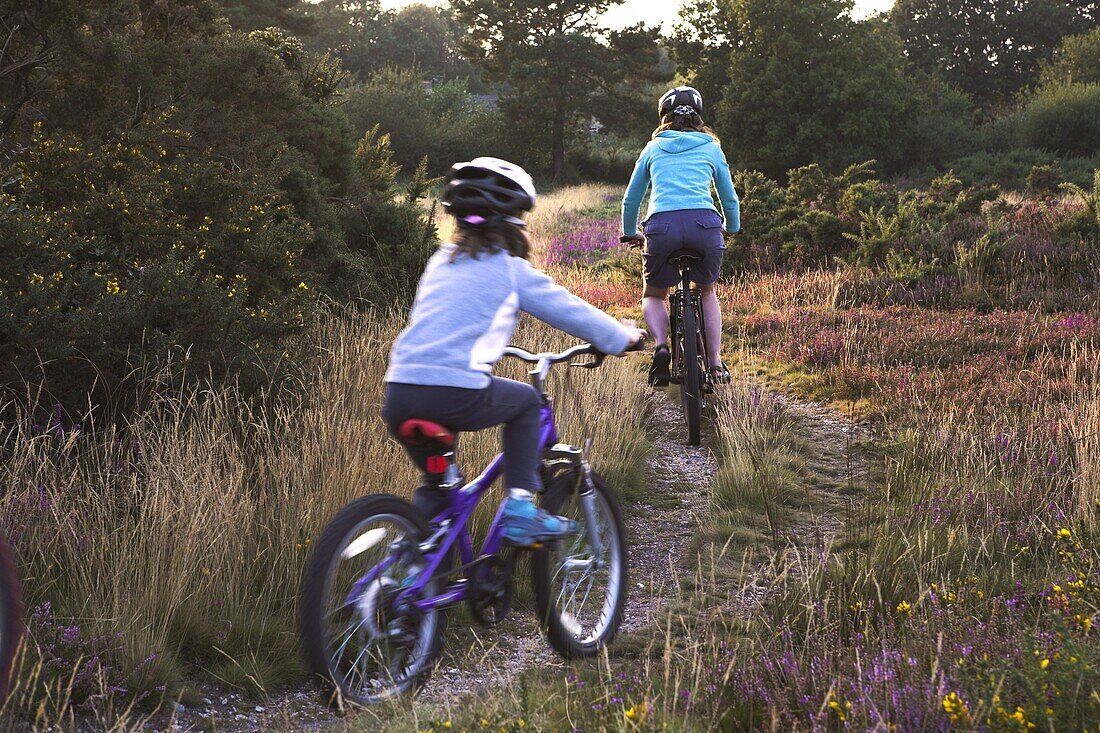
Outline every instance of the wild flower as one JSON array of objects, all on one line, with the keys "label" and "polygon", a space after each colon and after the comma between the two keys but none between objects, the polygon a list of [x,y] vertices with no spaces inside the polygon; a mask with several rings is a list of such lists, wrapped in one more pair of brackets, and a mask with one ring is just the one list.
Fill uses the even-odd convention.
[{"label": "wild flower", "polygon": [[955,692],[951,692],[944,696],[942,703],[943,709],[949,716],[952,722],[963,723],[969,721],[970,715],[966,702]]}]

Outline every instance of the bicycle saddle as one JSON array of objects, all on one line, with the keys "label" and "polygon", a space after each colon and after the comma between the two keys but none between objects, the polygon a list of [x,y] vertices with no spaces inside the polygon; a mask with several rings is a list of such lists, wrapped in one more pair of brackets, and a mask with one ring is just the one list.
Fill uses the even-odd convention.
[{"label": "bicycle saddle", "polygon": [[417,419],[410,419],[403,422],[398,429],[398,438],[405,444],[416,447],[429,447],[434,443],[438,443],[441,448],[450,448],[454,446],[455,435],[452,431],[434,422]]},{"label": "bicycle saddle", "polygon": [[683,268],[689,266],[694,263],[702,260],[703,256],[697,251],[692,249],[684,248],[673,252],[668,255],[667,260],[672,265]]}]

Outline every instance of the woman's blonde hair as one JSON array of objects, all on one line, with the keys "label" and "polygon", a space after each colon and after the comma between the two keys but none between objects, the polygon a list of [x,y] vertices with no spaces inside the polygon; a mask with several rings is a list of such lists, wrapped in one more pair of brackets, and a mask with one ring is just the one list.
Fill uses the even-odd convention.
[{"label": "woman's blonde hair", "polygon": [[510,255],[528,259],[532,244],[525,229],[515,223],[503,222],[490,225],[471,226],[458,219],[454,239],[455,251],[452,257],[452,261],[462,254],[467,254],[476,259],[481,252],[492,253],[502,249]]},{"label": "woman's blonde hair", "polygon": [[677,115],[669,113],[665,115],[661,118],[661,122],[651,136],[655,138],[658,134],[667,130],[680,131],[693,131],[705,133],[711,135],[717,142],[719,138],[713,129],[704,123],[702,117],[697,112],[690,115]]}]

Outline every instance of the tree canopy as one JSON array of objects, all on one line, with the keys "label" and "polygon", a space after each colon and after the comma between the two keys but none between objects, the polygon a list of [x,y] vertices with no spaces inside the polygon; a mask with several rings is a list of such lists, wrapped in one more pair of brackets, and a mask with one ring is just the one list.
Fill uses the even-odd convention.
[{"label": "tree canopy", "polygon": [[[944,105],[952,105],[953,114],[967,104],[938,87],[933,80],[909,79],[904,73],[900,44],[889,25],[880,19],[854,21],[848,0],[702,0],[689,7],[677,34],[677,59],[692,58],[698,78],[691,78],[706,95],[719,98],[710,108],[728,154],[741,167],[755,168],[778,178],[789,169],[816,161],[832,170],[852,163],[874,158],[894,169],[913,162],[916,139],[930,113],[944,112]],[[722,89],[709,89],[706,84],[727,80]]]},{"label": "tree canopy", "polygon": [[1043,62],[1049,59],[1064,36],[1085,31],[1097,23],[1099,3],[1090,1],[1036,0],[898,0],[890,16],[904,44],[906,56],[913,67],[938,76],[963,90],[986,106],[1002,106],[1019,90],[1037,80]]},{"label": "tree canopy", "polygon": [[502,103],[508,123],[528,133],[528,140],[549,149],[554,178],[560,178],[565,170],[566,131],[587,119],[607,113],[617,86],[632,73],[643,73],[657,64],[657,30],[638,26],[614,33],[599,26],[598,16],[620,0],[520,0],[504,4],[491,0],[455,0],[454,4],[459,20],[470,29],[462,48],[483,67],[489,80],[507,85]]}]

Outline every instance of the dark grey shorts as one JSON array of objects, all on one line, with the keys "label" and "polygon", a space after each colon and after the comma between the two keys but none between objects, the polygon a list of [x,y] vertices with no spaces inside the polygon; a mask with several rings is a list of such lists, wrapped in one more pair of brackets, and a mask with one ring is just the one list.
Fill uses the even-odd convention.
[{"label": "dark grey shorts", "polygon": [[701,285],[713,284],[719,278],[724,251],[723,220],[716,211],[708,209],[696,209],[661,212],[654,214],[643,223],[643,232],[646,238],[644,256],[644,272],[646,285],[662,288],[674,287],[679,281],[679,271],[667,262],[668,256],[675,251],[686,248],[699,252],[704,258],[693,265],[689,274],[691,281]]}]

